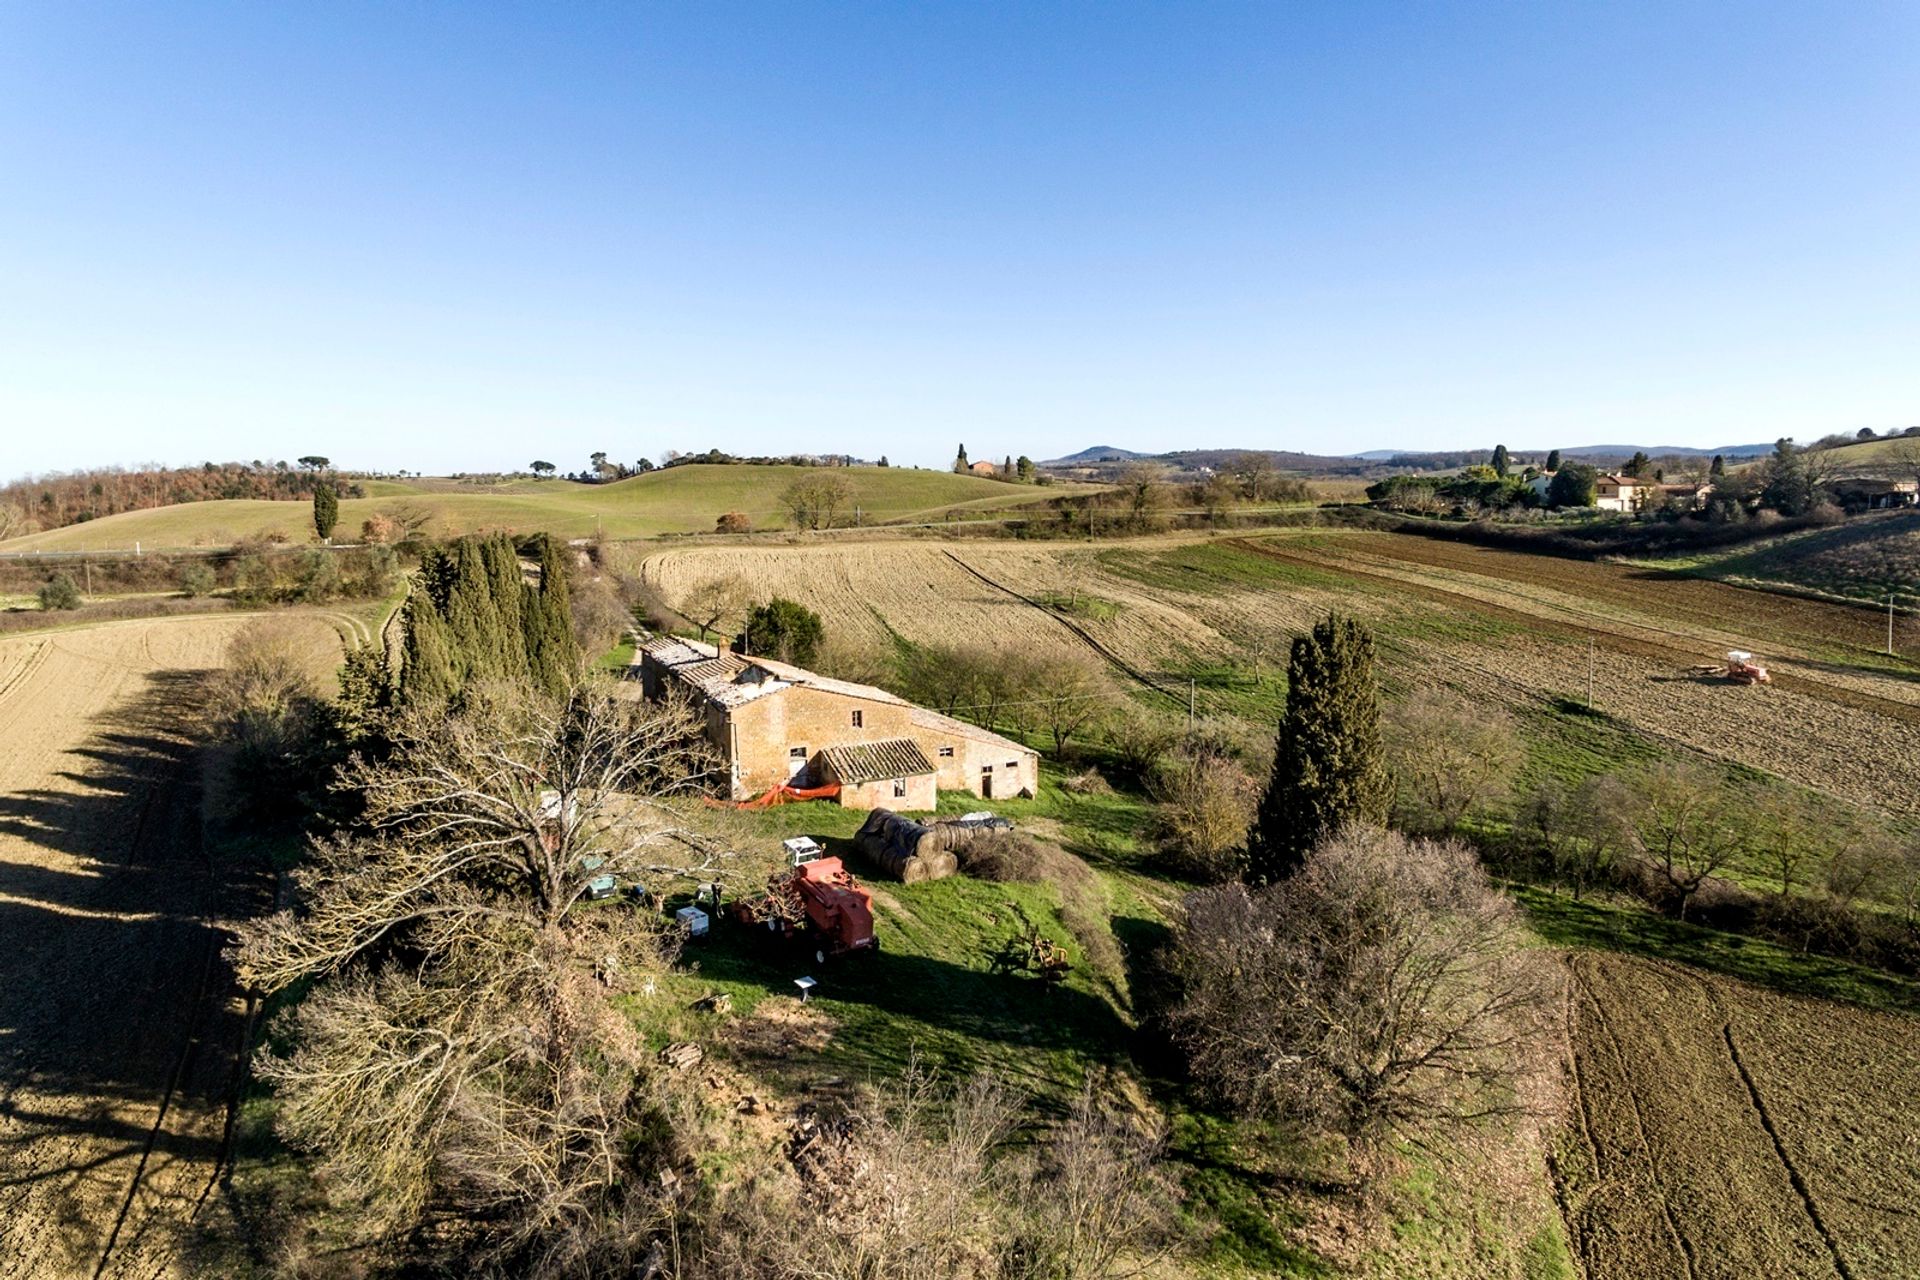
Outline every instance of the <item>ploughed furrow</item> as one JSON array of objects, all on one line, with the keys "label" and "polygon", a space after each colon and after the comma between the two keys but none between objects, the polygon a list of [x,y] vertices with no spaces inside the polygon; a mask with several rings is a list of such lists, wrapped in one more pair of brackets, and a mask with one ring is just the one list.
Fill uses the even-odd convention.
[{"label": "ploughed furrow", "polygon": [[[1916,1086],[1915,1019],[1770,993],[1679,966],[1605,953],[1577,953],[1568,960],[1576,982],[1572,1037],[1578,1131],[1562,1141],[1558,1166],[1570,1238],[1592,1280],[1690,1274],[1698,1280],[1759,1276],[1858,1279],[1920,1275],[1920,1219],[1897,1210],[1911,1202],[1920,1174],[1904,1112]],[[1857,1194],[1862,1187],[1886,1188],[1870,1197]]]}]

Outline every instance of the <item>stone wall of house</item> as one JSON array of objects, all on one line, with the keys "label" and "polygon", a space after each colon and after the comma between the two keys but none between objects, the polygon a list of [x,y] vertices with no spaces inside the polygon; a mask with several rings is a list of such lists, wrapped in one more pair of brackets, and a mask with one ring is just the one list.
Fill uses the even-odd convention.
[{"label": "stone wall of house", "polygon": [[937,807],[937,793],[933,774],[924,774],[902,779],[886,779],[855,785],[843,785],[838,801],[841,806],[861,810],[885,808],[900,812],[930,812]]},{"label": "stone wall of house", "polygon": [[735,793],[755,794],[791,779],[795,763],[803,765],[825,747],[913,736],[906,706],[864,700],[797,685],[756,699],[731,709],[731,730],[738,769]]}]

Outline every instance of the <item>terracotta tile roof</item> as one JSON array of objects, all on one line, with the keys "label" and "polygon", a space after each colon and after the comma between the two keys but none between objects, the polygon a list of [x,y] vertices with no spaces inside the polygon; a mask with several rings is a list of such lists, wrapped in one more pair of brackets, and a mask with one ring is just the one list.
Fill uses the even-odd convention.
[{"label": "terracotta tile roof", "polygon": [[918,776],[934,773],[934,767],[914,741],[902,738],[869,743],[840,745],[823,749],[820,754],[835,780],[854,785],[886,779]]},{"label": "terracotta tile roof", "polygon": [[910,720],[921,727],[939,731],[1004,748],[1015,755],[1033,755],[1038,753],[1025,746],[976,725],[925,708],[915,707],[910,712]]}]

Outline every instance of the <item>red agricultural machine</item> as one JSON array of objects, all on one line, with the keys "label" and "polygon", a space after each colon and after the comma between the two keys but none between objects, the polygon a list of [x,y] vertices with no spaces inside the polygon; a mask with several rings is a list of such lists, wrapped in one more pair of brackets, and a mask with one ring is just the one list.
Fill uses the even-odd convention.
[{"label": "red agricultural machine", "polygon": [[845,868],[838,857],[818,857],[772,877],[765,894],[732,903],[731,910],[740,923],[766,928],[770,935],[784,940],[808,942],[814,947],[816,961],[823,964],[831,957],[857,952],[874,953],[880,949],[873,925],[872,896]]},{"label": "red agricultural machine", "polygon": [[1741,685],[1750,685],[1770,684],[1771,678],[1767,668],[1757,662],[1753,654],[1746,651],[1728,651],[1726,665],[1704,664],[1691,669],[1690,674],[1704,678],[1719,677]]}]

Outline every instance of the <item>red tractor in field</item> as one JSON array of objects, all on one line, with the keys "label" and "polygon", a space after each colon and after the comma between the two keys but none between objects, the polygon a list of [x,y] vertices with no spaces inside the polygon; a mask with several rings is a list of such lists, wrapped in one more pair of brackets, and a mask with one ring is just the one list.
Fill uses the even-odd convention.
[{"label": "red tractor in field", "polygon": [[845,868],[838,857],[822,857],[802,863],[771,878],[766,894],[733,902],[731,909],[737,922],[765,928],[774,938],[811,944],[818,964],[831,958],[855,952],[874,953],[880,949],[873,925],[872,895]]}]

